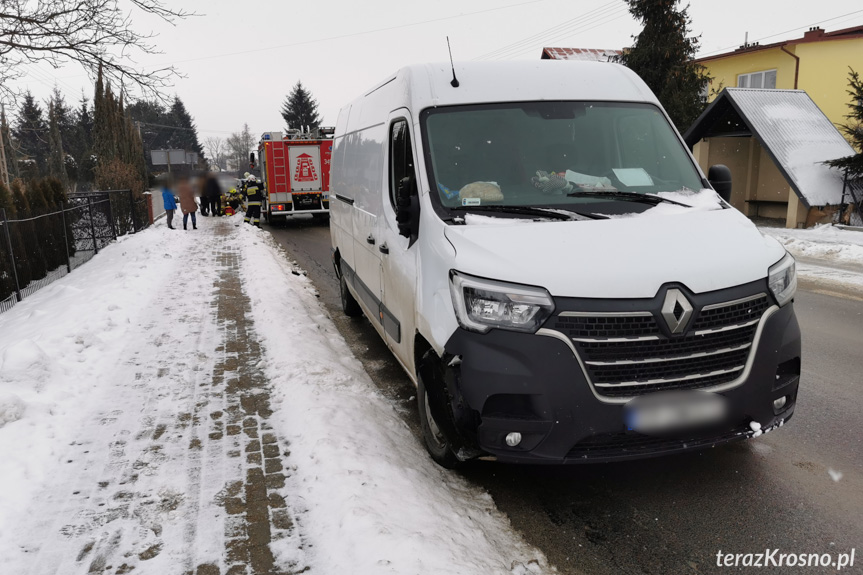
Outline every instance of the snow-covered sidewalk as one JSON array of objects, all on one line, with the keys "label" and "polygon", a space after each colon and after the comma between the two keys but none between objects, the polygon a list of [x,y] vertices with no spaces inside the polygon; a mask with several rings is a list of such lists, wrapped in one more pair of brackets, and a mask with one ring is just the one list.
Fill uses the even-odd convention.
[{"label": "snow-covered sidewalk", "polygon": [[821,225],[808,229],[791,229],[764,227],[758,228],[764,233],[778,240],[798,260],[797,269],[801,280],[815,282],[828,289],[833,288],[858,293],[863,297],[863,231],[828,225]]},{"label": "snow-covered sidewalk", "polygon": [[549,571],[543,554],[525,544],[495,507],[489,495],[432,463],[391,404],[381,397],[321,307],[307,278],[292,273],[291,264],[267,233],[240,224],[241,216],[199,219],[199,230],[171,231],[160,225],[116,242],[88,263],[0,316],[0,560],[0,573],[33,574],[118,573],[167,574],[348,573],[539,573]]}]

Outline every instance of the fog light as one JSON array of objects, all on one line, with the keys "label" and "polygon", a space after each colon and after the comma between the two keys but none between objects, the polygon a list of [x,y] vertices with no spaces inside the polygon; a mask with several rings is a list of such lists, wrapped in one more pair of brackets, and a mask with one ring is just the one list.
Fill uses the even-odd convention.
[{"label": "fog light", "polygon": [[506,443],[509,447],[513,447],[518,446],[522,439],[521,433],[517,432],[511,432],[507,434],[505,439]]},{"label": "fog light", "polygon": [[782,409],[786,404],[787,400],[787,396],[783,396],[773,401],[773,405],[774,409],[775,410],[777,411]]}]

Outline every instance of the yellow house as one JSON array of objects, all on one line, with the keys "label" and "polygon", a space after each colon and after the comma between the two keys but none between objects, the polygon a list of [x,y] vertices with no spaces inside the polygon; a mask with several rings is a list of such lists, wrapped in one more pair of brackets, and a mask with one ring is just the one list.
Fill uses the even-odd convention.
[{"label": "yellow house", "polygon": [[849,113],[848,79],[849,67],[863,74],[863,25],[826,33],[822,28],[811,28],[801,38],[762,45],[757,43],[745,45],[733,51],[697,59],[696,62],[704,66],[712,77],[710,101],[724,87],[795,89],[804,90],[833,124],[845,123],[845,115]]},{"label": "yellow house", "polygon": [[[769,44],[747,44],[731,52],[701,58],[695,61],[706,67],[712,79],[710,90],[711,102],[725,88],[740,88],[770,90],[798,90],[806,95],[817,108],[809,107],[809,117],[815,119],[822,113],[826,120],[835,125],[847,122],[845,116],[849,111],[848,79],[849,67],[863,73],[863,25],[827,33],[822,28],[812,28],[800,38]],[[691,127],[688,140],[701,167],[706,171],[711,164],[723,163],[731,167],[735,191],[732,203],[747,215],[784,219],[788,227],[808,226],[824,218],[831,218],[833,208],[823,209],[825,202],[812,200],[784,167],[775,150],[765,148],[766,141],[752,128],[751,121],[741,122],[741,130],[718,134],[716,129],[705,130],[703,125],[707,119],[704,114],[695,124],[702,124],[700,128]],[[827,205],[835,206],[843,196],[841,192],[829,194]],[[806,122],[793,119],[786,119],[786,128],[793,124],[796,129]],[[812,165],[812,171],[824,172],[823,165]],[[803,98],[789,95],[795,106]],[[729,94],[729,100],[737,104],[736,99]],[[782,100],[781,91],[774,97]],[[783,130],[781,122],[775,130]],[[700,130],[700,138],[692,138]],[[744,93],[737,93],[738,101]],[[854,153],[849,145],[848,154]],[[834,141],[837,150],[841,145]]]}]

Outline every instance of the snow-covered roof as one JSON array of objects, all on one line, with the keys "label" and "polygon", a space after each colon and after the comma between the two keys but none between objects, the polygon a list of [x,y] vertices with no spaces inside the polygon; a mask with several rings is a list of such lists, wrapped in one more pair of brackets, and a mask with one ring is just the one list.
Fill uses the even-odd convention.
[{"label": "snow-covered roof", "polygon": [[616,56],[621,55],[621,50],[607,49],[579,48],[553,47],[544,47],[542,52],[541,59],[571,60],[609,62]]},{"label": "snow-covered roof", "polygon": [[843,177],[839,170],[827,166],[822,162],[851,155],[856,153],[841,134],[804,90],[725,88],[687,131],[684,138],[690,147],[703,138],[725,136],[754,136],[768,153],[800,199],[809,207],[840,204],[842,195]]}]

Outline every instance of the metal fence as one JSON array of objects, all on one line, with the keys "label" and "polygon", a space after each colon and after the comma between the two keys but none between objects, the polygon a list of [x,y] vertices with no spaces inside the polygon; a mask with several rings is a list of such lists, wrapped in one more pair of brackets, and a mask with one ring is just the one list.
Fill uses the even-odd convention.
[{"label": "metal fence", "polygon": [[108,191],[74,194],[58,209],[40,214],[17,215],[15,219],[8,219],[5,210],[0,209],[0,313],[12,308],[18,302],[86,262],[117,237],[142,230],[149,225],[146,198],[135,198],[131,190],[112,190]]}]

